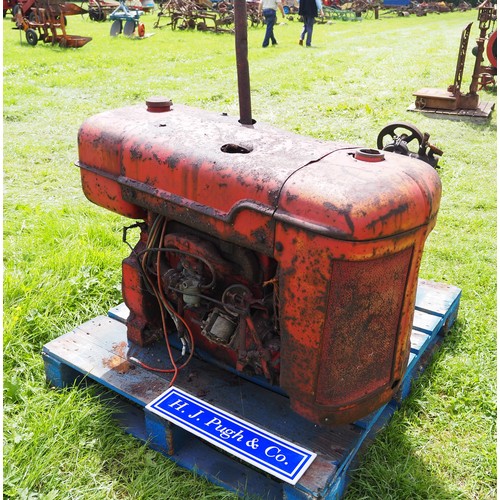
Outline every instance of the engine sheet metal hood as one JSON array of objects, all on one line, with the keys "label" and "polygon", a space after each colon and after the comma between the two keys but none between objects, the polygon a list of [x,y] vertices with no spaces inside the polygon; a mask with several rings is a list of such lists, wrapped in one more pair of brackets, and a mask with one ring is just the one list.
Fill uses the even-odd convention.
[{"label": "engine sheet metal hood", "polygon": [[[101,113],[86,120],[79,130],[79,165],[93,181],[83,181],[84,192],[91,201],[129,217],[140,218],[144,210],[154,210],[150,200],[157,198],[164,204],[173,204],[221,221],[231,222],[240,210],[249,208],[275,220],[304,224],[318,232],[342,239],[360,241],[386,237],[408,231],[426,224],[437,215],[441,190],[440,178],[431,167],[420,160],[385,152],[383,161],[373,163],[354,158],[357,148],[347,144],[319,140],[280,130],[264,123],[246,127],[238,123],[237,118],[176,104],[170,111],[157,113],[148,111],[146,105],[136,105]],[[107,187],[97,192],[95,176],[107,177]],[[121,191],[123,200],[116,202],[117,190]]]},{"label": "engine sheet metal hood", "polygon": [[286,181],[275,218],[295,224],[302,224],[317,232],[340,239],[362,241],[384,238],[409,231],[428,224],[436,218],[441,195],[441,181],[434,169],[423,161],[394,153],[382,152],[383,161],[373,162],[356,159],[356,150],[345,149],[336,151],[318,161],[297,171]]},{"label": "engine sheet metal hood", "polygon": [[[86,120],[79,131],[79,163],[81,167],[109,171],[121,177],[121,181],[128,179],[135,181],[138,188],[143,184],[212,208],[225,215],[245,199],[260,203],[274,210],[277,206],[280,191],[286,179],[301,167],[331,152],[334,144],[292,134],[258,122],[253,126],[244,126],[238,123],[237,118],[180,105],[174,105],[171,111],[160,113],[148,112],[146,106],[138,105],[100,113]],[[245,150],[249,153],[237,152]]]}]

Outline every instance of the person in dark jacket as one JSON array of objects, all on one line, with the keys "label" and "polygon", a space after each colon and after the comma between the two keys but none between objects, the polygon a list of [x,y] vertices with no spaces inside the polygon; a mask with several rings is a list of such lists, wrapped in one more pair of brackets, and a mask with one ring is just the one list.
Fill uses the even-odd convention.
[{"label": "person in dark jacket", "polygon": [[299,7],[299,15],[302,16],[304,24],[303,30],[300,36],[299,43],[302,46],[304,42],[304,37],[306,40],[306,46],[309,47],[311,46],[313,27],[315,19],[318,15],[323,16],[323,12],[322,7],[321,0],[300,0]]}]

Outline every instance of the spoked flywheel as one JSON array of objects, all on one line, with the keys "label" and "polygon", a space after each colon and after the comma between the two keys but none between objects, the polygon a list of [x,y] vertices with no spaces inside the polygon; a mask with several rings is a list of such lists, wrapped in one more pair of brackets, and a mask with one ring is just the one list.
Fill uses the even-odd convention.
[{"label": "spoked flywheel", "polygon": [[416,127],[411,124],[404,122],[395,122],[389,124],[382,129],[377,138],[377,148],[387,151],[394,152],[401,154],[408,154],[409,150],[408,147],[409,143],[414,142],[413,146],[418,145],[419,149],[424,141],[424,136]]},{"label": "spoked flywheel", "polygon": [[382,129],[377,138],[377,149],[417,158],[426,162],[435,168],[438,168],[437,164],[438,160],[434,155],[441,156],[443,152],[428,142],[430,136],[427,132],[423,134],[412,124],[404,122],[395,122],[389,124]]}]

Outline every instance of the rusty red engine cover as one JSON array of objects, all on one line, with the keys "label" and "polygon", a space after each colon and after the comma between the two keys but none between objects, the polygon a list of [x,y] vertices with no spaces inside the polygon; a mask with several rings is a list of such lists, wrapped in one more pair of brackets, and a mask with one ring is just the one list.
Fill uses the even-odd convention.
[{"label": "rusty red engine cover", "polygon": [[241,126],[235,118],[177,105],[165,112],[151,112],[139,105],[102,113],[87,120],[79,131],[79,163],[85,195],[94,203],[128,217],[141,220],[141,239],[123,265],[123,297],[131,312],[127,323],[129,339],[143,345],[156,339],[166,327],[171,339],[176,329],[182,341],[231,368],[250,376],[262,377],[289,395],[291,407],[305,418],[322,425],[334,425],[357,420],[389,401],[398,387],[408,362],[417,279],[425,240],[435,223],[441,194],[441,182],[433,168],[421,161],[392,153],[372,151],[359,155],[359,148],[295,135],[264,124]]}]

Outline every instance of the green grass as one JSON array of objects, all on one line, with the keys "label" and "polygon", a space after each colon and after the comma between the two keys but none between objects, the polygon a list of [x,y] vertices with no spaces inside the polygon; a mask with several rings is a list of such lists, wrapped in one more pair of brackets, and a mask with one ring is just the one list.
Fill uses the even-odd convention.
[{"label": "green grass", "polygon": [[[139,40],[109,37],[110,23],[95,23],[77,16],[69,18],[68,34],[92,36],[94,40],[80,49],[63,49],[43,43],[31,48],[8,19],[3,19],[4,109],[4,497],[50,499],[166,499],[230,498],[234,496],[180,469],[118,429],[109,416],[109,410],[90,389],[53,390],[45,384],[41,346],[120,302],[120,262],[129,252],[121,240],[121,228],[130,222],[89,203],[82,194],[77,167],[76,132],[85,118],[101,111],[140,102],[153,95],[165,95],[177,103],[238,115],[233,36],[209,33],[153,30],[154,14],[143,17],[150,38]],[[391,121],[409,121],[431,134],[431,142],[445,151],[441,164],[443,197],[437,226],[428,240],[420,277],[459,286],[463,292],[457,323],[399,411],[363,457],[347,495],[349,499],[483,499],[496,498],[496,112],[488,123],[435,119],[407,111],[414,91],[424,87],[446,88],[453,80],[460,35],[467,22],[474,22],[470,46],[477,35],[476,11],[426,16],[315,25],[312,50],[297,46],[301,26],[296,21],[275,27],[279,46],[262,50],[263,28],[249,30],[249,55],[254,119],[305,135],[373,148],[380,129]],[[462,90],[467,91],[474,62],[469,50]],[[496,91],[480,92],[481,100],[496,101]]]}]

